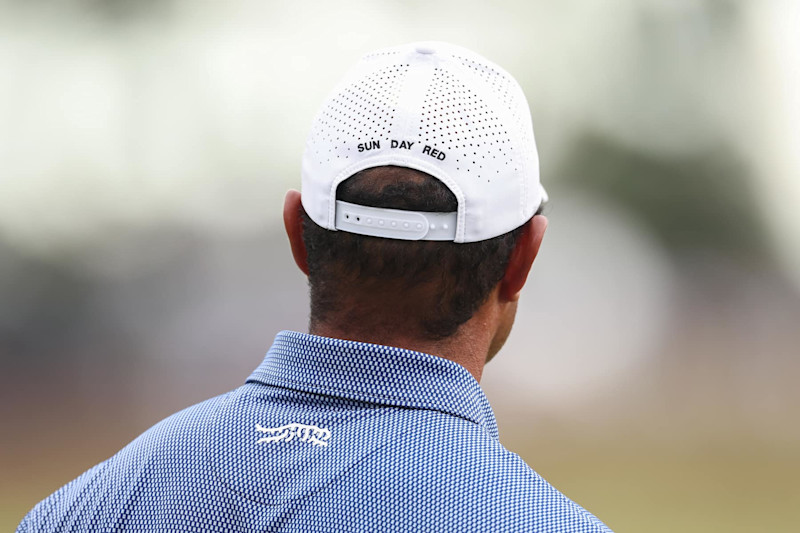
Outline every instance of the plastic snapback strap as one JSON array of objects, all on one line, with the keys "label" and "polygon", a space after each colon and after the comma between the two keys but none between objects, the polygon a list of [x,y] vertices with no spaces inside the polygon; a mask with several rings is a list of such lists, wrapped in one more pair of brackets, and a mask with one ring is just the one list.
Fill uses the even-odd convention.
[{"label": "plastic snapback strap", "polygon": [[335,229],[343,231],[364,235],[395,239],[414,240],[454,241],[456,232],[457,212],[446,213],[410,211],[364,206],[336,200]]}]

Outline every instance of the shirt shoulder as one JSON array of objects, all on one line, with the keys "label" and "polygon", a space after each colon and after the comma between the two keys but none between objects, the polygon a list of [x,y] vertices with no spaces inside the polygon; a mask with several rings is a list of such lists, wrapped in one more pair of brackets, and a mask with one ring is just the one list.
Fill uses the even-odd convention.
[{"label": "shirt shoulder", "polygon": [[401,436],[359,467],[364,471],[383,471],[382,489],[388,502],[392,497],[408,501],[409,508],[423,508],[434,523],[429,526],[473,531],[538,531],[604,532],[611,531],[599,519],[560,492],[537,473],[518,455],[510,451],[478,425],[466,420],[434,412],[419,411],[412,414],[413,421]]},{"label": "shirt shoulder", "polygon": [[203,455],[207,446],[208,432],[217,406],[226,395],[204,401],[173,414],[151,427],[110,458],[91,468],[37,504],[23,519],[16,532],[115,530],[126,520],[125,510],[155,502],[156,497],[169,498],[169,483],[176,487],[192,476],[204,476],[203,472],[197,468],[203,464]]}]

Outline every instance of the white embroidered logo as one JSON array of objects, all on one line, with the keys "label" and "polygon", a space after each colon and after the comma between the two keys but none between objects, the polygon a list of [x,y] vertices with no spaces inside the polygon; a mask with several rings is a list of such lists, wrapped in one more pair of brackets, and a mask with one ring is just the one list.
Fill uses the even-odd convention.
[{"label": "white embroidered logo", "polygon": [[289,442],[296,438],[303,442],[307,442],[316,446],[328,446],[329,442],[325,442],[332,436],[330,430],[310,425],[295,423],[275,428],[265,428],[256,422],[256,431],[268,435],[257,440],[256,444],[265,443],[273,443],[282,441]]}]

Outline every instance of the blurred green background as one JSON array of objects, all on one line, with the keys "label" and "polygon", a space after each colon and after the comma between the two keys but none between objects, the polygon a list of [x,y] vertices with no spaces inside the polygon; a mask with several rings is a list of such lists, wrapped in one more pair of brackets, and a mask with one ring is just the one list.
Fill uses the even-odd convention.
[{"label": "blurred green background", "polygon": [[545,185],[551,194],[550,229],[522,300],[515,330],[505,350],[488,366],[482,382],[497,413],[503,442],[557,487],[619,531],[795,531],[800,496],[800,218],[800,3],[793,0],[597,0],[477,2],[394,0],[312,2],[148,0],[0,0],[0,530],[10,530],[35,503],[166,415],[243,383],[280,329],[306,329],[306,282],[291,262],[280,224],[283,192],[299,185],[299,163],[307,130],[322,99],[350,64],[370,49],[416,40],[446,40],[469,47],[500,63],[518,78],[530,100]]}]

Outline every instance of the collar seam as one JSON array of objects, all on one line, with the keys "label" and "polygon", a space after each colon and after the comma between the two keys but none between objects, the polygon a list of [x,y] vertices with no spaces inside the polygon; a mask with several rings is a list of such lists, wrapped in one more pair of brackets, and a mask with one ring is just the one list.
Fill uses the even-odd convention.
[{"label": "collar seam", "polygon": [[[283,380],[274,379],[268,382],[258,378],[254,379],[252,375],[247,381],[249,383],[256,382],[268,386],[275,386],[291,390],[298,391],[297,386],[305,387],[299,392],[307,392],[324,395],[333,395],[328,392],[340,392],[354,396],[359,396],[362,398],[375,398],[379,400],[390,401],[398,407],[431,410],[440,412],[468,420],[482,426],[486,423],[481,417],[470,416],[460,410],[454,409],[448,409],[443,406],[437,406],[432,403],[416,403],[412,405],[406,400],[397,396],[390,396],[378,393],[366,393],[362,391],[340,387],[332,387],[324,389],[314,384],[295,379]],[[355,400],[355,398],[344,396],[345,399]]]}]

